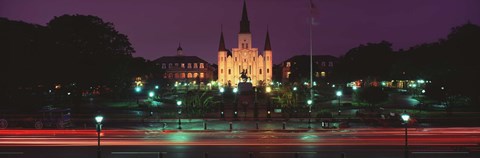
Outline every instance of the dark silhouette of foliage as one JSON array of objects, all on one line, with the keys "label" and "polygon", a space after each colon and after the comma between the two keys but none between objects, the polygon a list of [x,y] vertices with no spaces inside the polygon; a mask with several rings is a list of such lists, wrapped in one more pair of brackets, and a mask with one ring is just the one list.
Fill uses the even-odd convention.
[{"label": "dark silhouette of foliage", "polygon": [[384,92],[382,88],[378,87],[364,87],[359,93],[359,99],[364,101],[368,103],[373,106],[377,104],[387,100],[388,98],[388,93]]}]

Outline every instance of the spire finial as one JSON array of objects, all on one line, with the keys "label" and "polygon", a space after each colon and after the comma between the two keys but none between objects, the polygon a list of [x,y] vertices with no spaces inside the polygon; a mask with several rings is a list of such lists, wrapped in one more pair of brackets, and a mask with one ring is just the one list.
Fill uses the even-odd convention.
[{"label": "spire finial", "polygon": [[179,56],[183,56],[183,50],[181,46],[181,44],[179,41],[179,45],[177,49],[177,55]]}]

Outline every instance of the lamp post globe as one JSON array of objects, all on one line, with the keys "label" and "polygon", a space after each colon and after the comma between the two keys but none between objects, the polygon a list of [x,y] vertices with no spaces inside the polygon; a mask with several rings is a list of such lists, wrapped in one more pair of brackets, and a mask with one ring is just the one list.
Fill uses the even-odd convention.
[{"label": "lamp post globe", "polygon": [[141,93],[141,87],[140,86],[136,86],[135,88],[135,92],[139,93],[140,91]]},{"label": "lamp post globe", "polygon": [[408,122],[410,118],[411,117],[407,114],[405,113],[401,115],[401,117],[404,122],[404,123],[408,123]]},{"label": "lamp post globe", "polygon": [[101,123],[103,120],[103,116],[99,115],[95,117],[95,120],[97,124],[101,124]]}]

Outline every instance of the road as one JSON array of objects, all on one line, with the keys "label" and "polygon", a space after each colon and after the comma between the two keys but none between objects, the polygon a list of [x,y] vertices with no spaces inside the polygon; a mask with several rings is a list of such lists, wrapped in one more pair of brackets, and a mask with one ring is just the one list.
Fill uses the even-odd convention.
[{"label": "road", "polygon": [[[359,128],[357,129],[340,130],[306,131],[297,130],[277,131],[182,131],[169,130],[164,132],[156,130],[103,130],[102,135],[102,157],[157,157],[160,151],[164,157],[204,157],[205,152],[208,152],[208,157],[248,157],[250,151],[254,157],[295,157],[295,153],[301,157],[339,157],[343,152],[350,157],[402,157],[404,149],[404,128]],[[40,154],[50,157],[95,157],[97,142],[95,130],[0,130],[0,157],[36,157]],[[408,130],[409,153],[414,157],[480,157],[480,128],[427,128],[417,129],[413,128]]]}]

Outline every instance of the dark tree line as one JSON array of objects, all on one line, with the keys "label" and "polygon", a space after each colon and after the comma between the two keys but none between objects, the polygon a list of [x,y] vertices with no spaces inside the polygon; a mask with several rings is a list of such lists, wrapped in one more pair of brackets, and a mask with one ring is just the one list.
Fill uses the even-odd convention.
[{"label": "dark tree line", "polygon": [[106,88],[113,94],[117,95],[122,94],[127,94],[125,91],[129,90],[134,76],[141,76],[148,75],[155,71],[152,63],[142,58],[135,58],[131,56],[135,51],[130,42],[127,36],[117,31],[112,23],[104,21],[98,17],[94,16],[78,15],[64,15],[55,17],[44,26],[17,21],[13,21],[5,18],[0,18],[0,38],[3,63],[6,63],[6,69],[2,74],[7,80],[7,82],[2,82],[2,96],[9,96],[19,88],[24,87],[37,87],[38,85],[51,86],[54,84],[71,85],[75,85],[75,89],[80,90],[87,89],[91,87],[101,86]]},{"label": "dark tree line", "polygon": [[381,80],[404,79],[415,80],[419,79],[430,80],[433,82],[427,88],[427,95],[434,98],[446,98],[454,96],[466,98],[472,101],[471,104],[479,103],[479,87],[477,83],[480,79],[480,72],[478,69],[480,65],[476,56],[480,51],[480,27],[470,23],[460,26],[452,28],[446,39],[441,39],[436,42],[422,44],[414,46],[406,50],[393,51],[391,47],[391,43],[384,41],[377,43],[369,43],[365,45],[361,45],[348,51],[344,56],[341,56],[335,70],[335,78],[337,82],[344,83],[350,81],[364,79],[381,81]]}]

